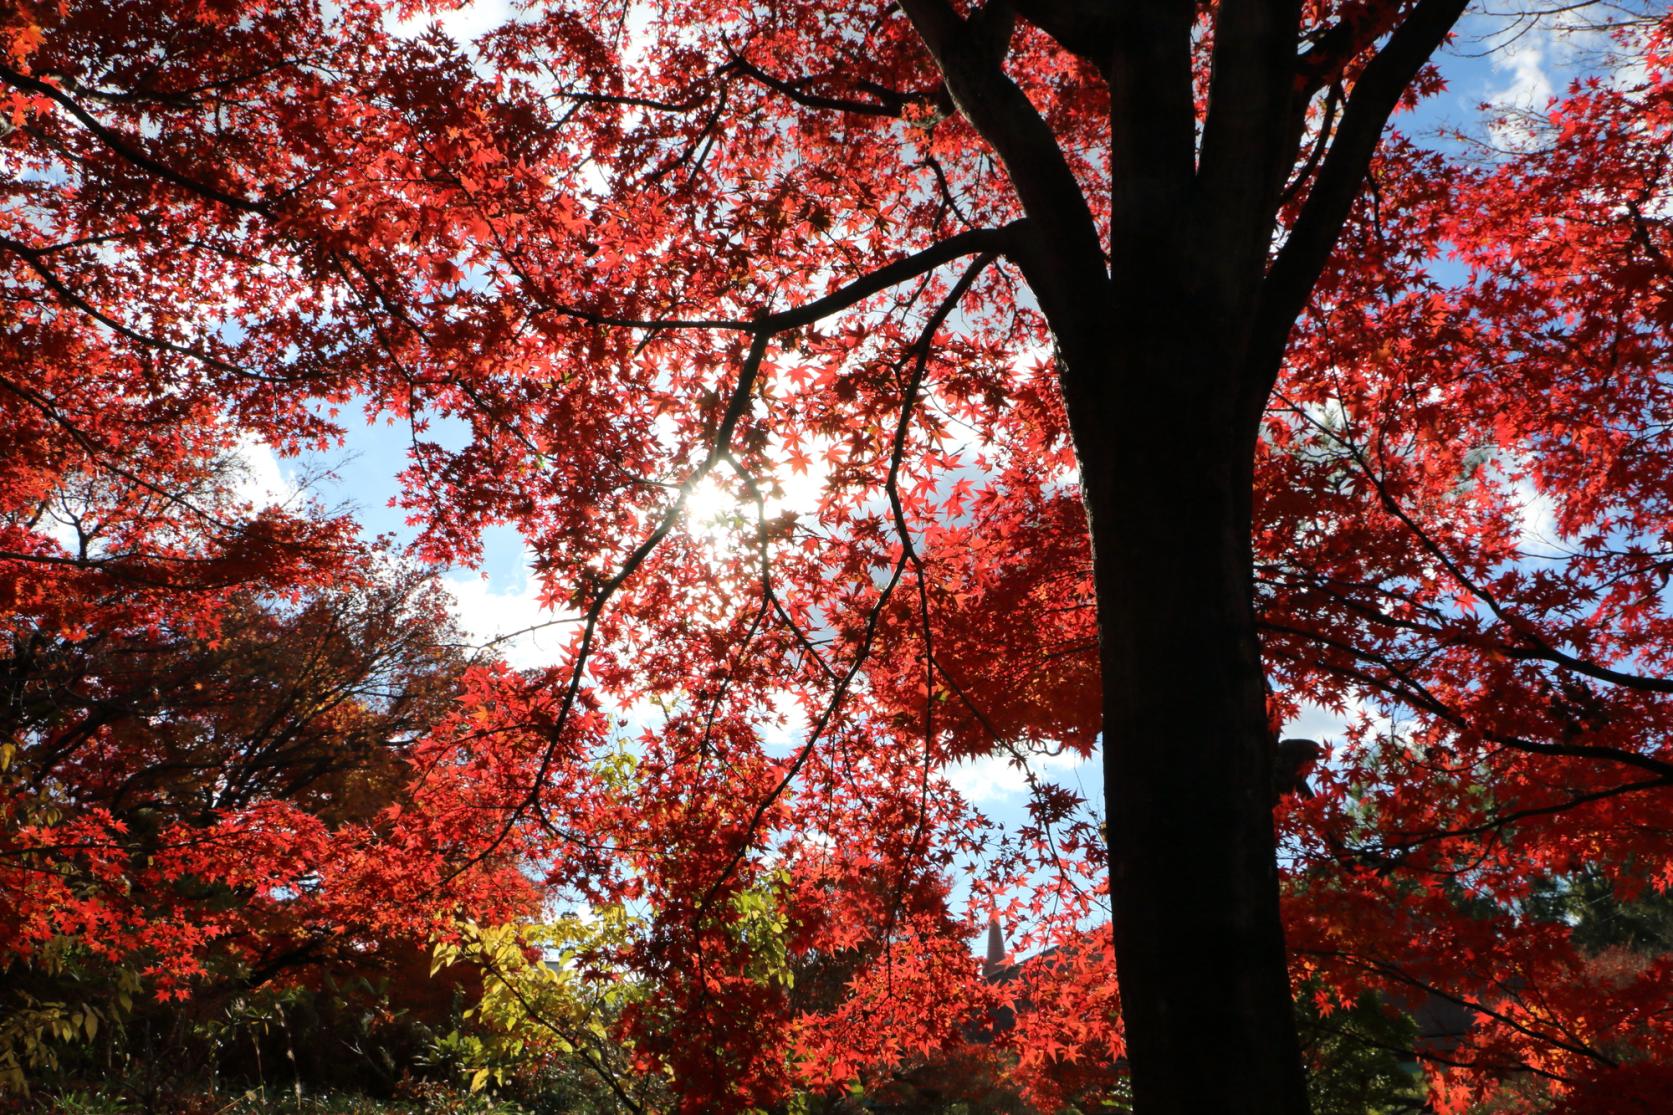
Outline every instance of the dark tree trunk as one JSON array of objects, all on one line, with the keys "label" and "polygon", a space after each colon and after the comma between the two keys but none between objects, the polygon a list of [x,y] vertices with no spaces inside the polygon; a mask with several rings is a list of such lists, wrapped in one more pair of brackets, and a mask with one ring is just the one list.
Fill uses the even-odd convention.
[{"label": "dark tree trunk", "polygon": [[[1309,1108],[1294,1024],[1278,896],[1264,680],[1254,622],[1251,553],[1253,455],[1259,423],[1293,326],[1333,248],[1391,111],[1464,9],[1467,0],[1417,0],[1392,24],[1342,22],[1303,45],[1300,0],[1218,0],[1207,115],[1199,116],[1193,66],[1199,5],[1189,0],[993,0],[967,21],[945,0],[901,0],[961,112],[997,151],[1028,220],[1005,252],[1022,270],[1059,343],[1064,397],[1080,463],[1091,530],[1102,654],[1106,791],[1118,977],[1137,1107],[1145,1115],[1209,1112],[1305,1113]],[[1000,65],[1016,11],[1102,72],[1110,89],[1109,240],[1045,120]],[[1326,74],[1372,46],[1297,215],[1274,250],[1279,195],[1298,164],[1308,104]]]},{"label": "dark tree trunk", "polygon": [[1096,391],[1070,400],[1092,535],[1102,652],[1105,766],[1117,962],[1135,1098],[1141,1112],[1306,1112],[1307,1103],[1294,1026],[1278,897],[1270,791],[1272,761],[1252,597],[1250,505],[1253,433],[1237,414],[1241,360],[1203,321],[1168,324],[1165,307],[1153,306],[1156,317],[1115,342],[1119,372],[1099,379],[1127,386],[1117,397]]}]

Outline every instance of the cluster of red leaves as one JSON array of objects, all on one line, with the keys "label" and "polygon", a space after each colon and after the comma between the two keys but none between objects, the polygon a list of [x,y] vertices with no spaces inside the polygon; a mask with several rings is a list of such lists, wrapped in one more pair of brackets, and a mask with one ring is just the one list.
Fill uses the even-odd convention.
[{"label": "cluster of red leaves", "polygon": [[[507,851],[475,864],[492,843],[464,795],[486,796],[468,764],[439,760],[412,736],[447,731],[463,668],[437,599],[409,580],[300,592],[294,604],[243,589],[214,594],[161,584],[85,597],[80,633],[70,636],[22,618],[7,631],[8,736],[0,820],[0,909],[10,962],[25,961],[47,943],[67,937],[92,956],[139,972],[159,997],[185,997],[199,978],[239,971],[271,975],[390,939],[425,940],[438,920],[462,908],[481,918],[510,918],[529,911],[533,895]],[[146,626],[124,624],[125,605],[147,608]],[[468,811],[477,824],[466,827],[453,815]]]},{"label": "cluster of red leaves", "polygon": [[1263,453],[1259,547],[1268,643],[1286,692],[1324,705],[1392,710],[1393,723],[1362,715],[1324,774],[1325,794],[1285,814],[1296,850],[1288,915],[1297,962],[1344,990],[1375,987],[1399,1002],[1436,995],[1471,1006],[1476,1023],[1462,1045],[1429,1065],[1439,1109],[1487,1101],[1509,1079],[1540,1079],[1573,1110],[1614,1110],[1673,1058],[1665,1012],[1667,957],[1580,949],[1568,925],[1530,915],[1528,897],[1539,886],[1597,871],[1625,902],[1668,888],[1673,851],[1662,823],[1673,766],[1669,518],[1670,301],[1667,151],[1673,131],[1665,22],[1636,38],[1641,61],[1579,85],[1528,129],[1514,156],[1452,162],[1396,137],[1383,148],[1375,184],[1295,343]]},{"label": "cluster of red leaves", "polygon": [[318,5],[44,5],[16,6],[1,25],[8,199],[0,218],[7,325],[0,347],[0,625],[6,682],[0,812],[0,929],[10,964],[65,936],[97,957],[141,971],[158,997],[184,997],[213,964],[261,975],[398,934],[423,940],[440,916],[509,918],[532,908],[529,884],[480,829],[458,823],[476,772],[412,742],[429,732],[448,734],[458,694],[473,692],[439,597],[355,536],[355,523],[298,498],[264,507],[244,495],[241,452],[317,444],[332,430],[323,408],[350,395],[367,343],[341,315],[340,293],[316,282],[334,241],[360,237],[346,204],[333,209],[344,225],[298,232],[286,217],[301,187],[334,188],[314,176],[327,150],[354,159],[355,118],[326,71],[378,37],[379,10],[347,4],[327,27]]}]

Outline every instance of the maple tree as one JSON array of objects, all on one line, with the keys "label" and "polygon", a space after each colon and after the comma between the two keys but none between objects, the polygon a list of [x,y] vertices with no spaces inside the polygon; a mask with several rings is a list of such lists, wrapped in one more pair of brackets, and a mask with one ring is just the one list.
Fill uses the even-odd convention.
[{"label": "maple tree", "polygon": [[[1622,21],[1610,43],[1620,62],[1523,126],[1527,142],[1465,158],[1387,127],[1443,83],[1431,60],[1465,11],[1464,0],[818,5],[539,3],[465,50],[438,31],[397,36],[393,20],[447,5],[150,0],[64,5],[40,0],[0,23],[10,202],[0,212],[7,303],[4,594],[19,629],[77,642],[98,629],[214,625],[217,595],[241,580],[295,593],[352,569],[342,524],[314,516],[208,514],[197,497],[212,449],[243,429],[288,452],[331,443],[345,404],[410,424],[404,500],[427,560],[472,561],[485,526],[515,523],[532,549],[545,604],[574,618],[560,661],[536,671],[474,670],[457,707],[410,749],[421,768],[447,772],[354,856],[375,881],[320,892],[414,927],[452,885],[515,859],[539,865],[551,893],[629,919],[582,969],[650,989],[619,1012],[638,1070],[667,1075],[685,1110],[774,1105],[794,1086],[828,1092],[948,1048],[995,1059],[1041,1104],[1066,1103],[1120,1056],[1140,1111],[1306,1109],[1291,995],[1306,987],[1314,1015],[1431,994],[1471,1007],[1476,1025],[1455,1049],[1426,1051],[1431,1102],[1593,1103],[1658,1094],[1671,1065],[1661,953],[1589,945],[1535,899],[1604,862],[1625,902],[1673,882],[1660,815],[1669,785],[1668,411],[1670,35],[1665,12]],[[1102,732],[1108,837],[1072,793],[1036,781],[1025,827],[997,838],[936,772],[958,757],[1092,747]],[[969,1026],[1015,996],[978,978],[947,877],[975,861],[980,895],[1054,945],[1011,1032],[973,1042]],[[1365,711],[1298,801],[1272,799],[1275,730],[1305,703]],[[88,474],[123,505],[121,534],[77,555],[42,529],[39,508]],[[1530,505],[1548,508],[1553,546],[1534,547]],[[641,736],[623,737],[625,707],[656,708]],[[439,417],[469,429],[461,445],[427,433]]]}]

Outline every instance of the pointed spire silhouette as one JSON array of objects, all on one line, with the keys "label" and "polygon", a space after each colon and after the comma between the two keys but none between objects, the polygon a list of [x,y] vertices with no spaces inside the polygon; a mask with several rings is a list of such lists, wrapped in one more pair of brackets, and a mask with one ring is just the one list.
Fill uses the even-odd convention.
[{"label": "pointed spire silhouette", "polygon": [[996,911],[991,913],[987,931],[987,945],[983,968],[984,978],[991,979],[1005,967],[1006,947],[1003,932]]}]

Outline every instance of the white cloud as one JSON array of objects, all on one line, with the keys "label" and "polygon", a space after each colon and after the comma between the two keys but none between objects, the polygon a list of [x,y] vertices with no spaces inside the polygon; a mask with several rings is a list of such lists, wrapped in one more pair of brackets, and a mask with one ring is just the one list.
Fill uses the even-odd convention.
[{"label": "white cloud", "polygon": [[56,508],[49,508],[47,512],[35,526],[35,530],[56,542],[67,554],[76,555],[80,548],[80,537],[67,512],[60,514]]},{"label": "white cloud", "polygon": [[[1008,755],[1001,752],[958,761],[942,768],[939,772],[966,802],[975,805],[998,802],[1024,794],[1029,786],[1026,772],[1015,764]],[[1070,749],[1065,749],[1056,755],[1030,755],[1029,764],[1038,778],[1051,779],[1055,776],[1072,772],[1091,760]]]},{"label": "white cloud", "polygon": [[940,773],[968,803],[978,804],[1009,798],[1025,791],[1028,783],[1024,774],[1007,756],[990,754],[949,764]]},{"label": "white cloud", "polygon": [[238,475],[233,491],[238,500],[252,504],[257,509],[290,504],[298,494],[299,488],[288,475],[278,456],[270,446],[248,432],[240,432],[231,454]]},{"label": "white cloud", "polygon": [[468,47],[477,39],[511,21],[515,16],[513,5],[507,0],[473,0],[451,10],[438,13],[422,13],[405,20],[392,20],[389,26],[393,33],[404,38],[417,38],[434,25],[438,26],[457,44]]},{"label": "white cloud", "polygon": [[1309,738],[1319,740],[1340,740],[1345,736],[1348,726],[1366,707],[1356,704],[1341,715],[1321,706],[1303,703],[1297,717],[1285,725],[1280,734],[1284,738]]},{"label": "white cloud", "polygon": [[497,588],[483,577],[466,572],[447,576],[442,582],[452,599],[450,611],[456,623],[474,644],[489,647],[515,669],[539,668],[557,663],[572,632],[572,618],[541,606],[538,580],[528,572],[515,589]]},{"label": "white cloud", "polygon": [[1546,68],[1549,40],[1549,34],[1535,32],[1527,34],[1502,52],[1493,55],[1491,61],[1494,70],[1509,75],[1509,83],[1490,92],[1489,98],[1492,103],[1509,108],[1542,110],[1554,94],[1554,87]]},{"label": "white cloud", "polygon": [[1537,489],[1530,481],[1523,479],[1517,484],[1516,493],[1518,500],[1515,513],[1519,524],[1518,546],[1525,557],[1564,557],[1565,553],[1560,545],[1563,536],[1558,526],[1555,501],[1550,495]]},{"label": "white cloud", "polygon": [[771,702],[778,723],[769,723],[762,732],[762,740],[765,747],[787,749],[799,746],[804,742],[811,725],[808,715],[793,692],[781,690],[772,693]]},{"label": "white cloud", "polygon": [[1618,86],[1629,85],[1642,70],[1641,53],[1614,39],[1605,26],[1609,21],[1583,6],[1568,6],[1533,14],[1513,8],[1497,13],[1478,13],[1474,24],[1479,30],[1476,39],[1504,84],[1487,86],[1483,94],[1488,103],[1505,113],[1505,118],[1488,127],[1492,141],[1508,149],[1523,149],[1538,141],[1538,121],[1544,117],[1550,101],[1574,80],[1597,75]]}]

